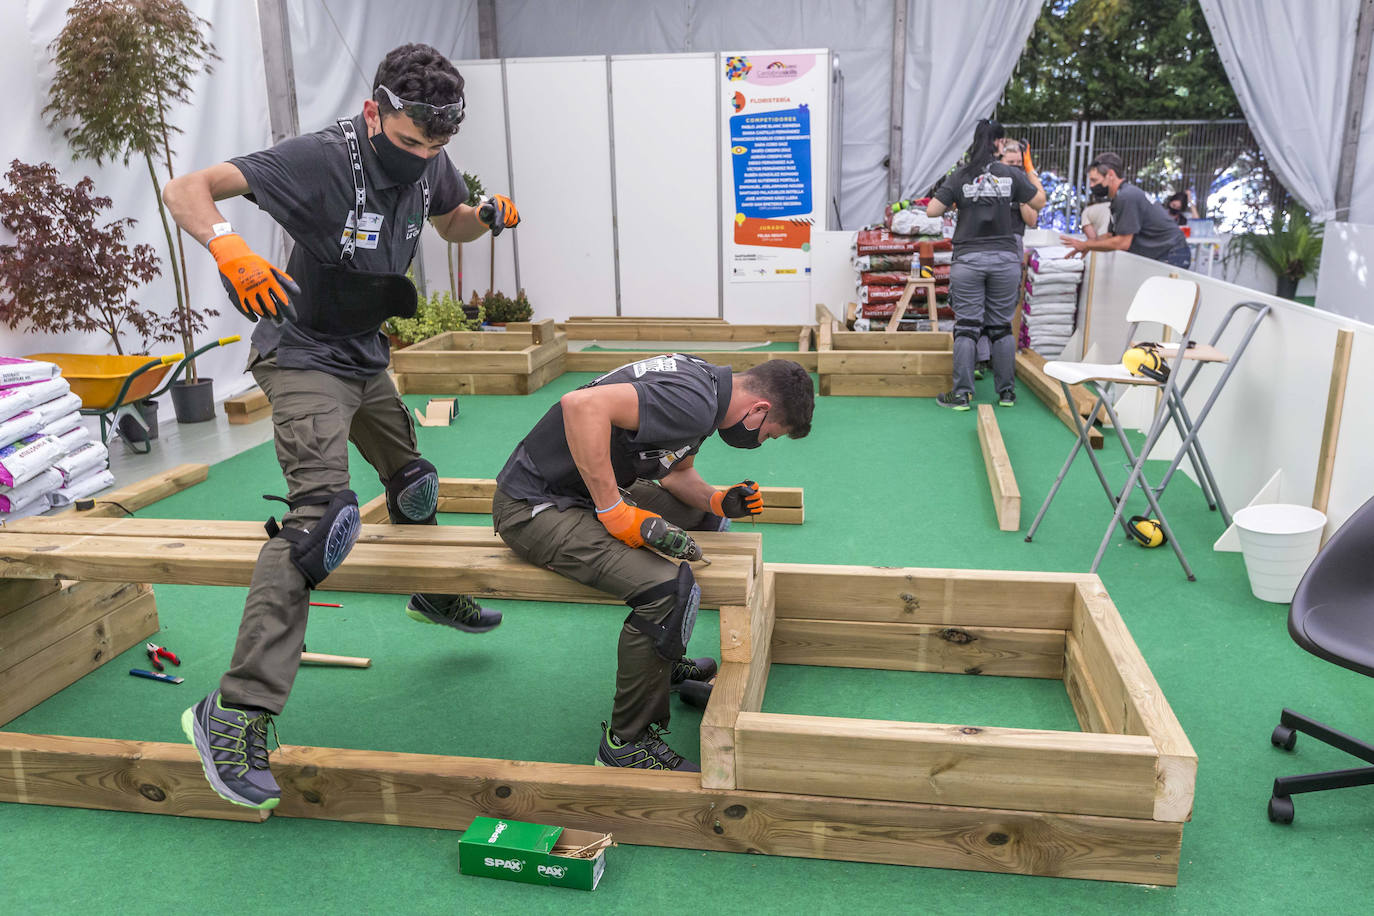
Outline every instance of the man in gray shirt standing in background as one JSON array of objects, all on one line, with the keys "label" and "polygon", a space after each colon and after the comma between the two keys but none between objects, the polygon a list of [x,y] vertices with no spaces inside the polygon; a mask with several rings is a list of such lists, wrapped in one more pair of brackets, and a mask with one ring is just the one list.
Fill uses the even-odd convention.
[{"label": "man in gray shirt standing in background", "polygon": [[1110,217],[1109,234],[1093,239],[1085,240],[1061,235],[1061,242],[1080,255],[1087,251],[1123,250],[1185,269],[1191,265],[1191,253],[1185,237],[1177,224],[1141,190],[1122,177],[1123,164],[1119,154],[1106,152],[1099,155],[1089,166],[1088,180],[1095,197],[1100,197],[1102,187],[1110,199]]}]

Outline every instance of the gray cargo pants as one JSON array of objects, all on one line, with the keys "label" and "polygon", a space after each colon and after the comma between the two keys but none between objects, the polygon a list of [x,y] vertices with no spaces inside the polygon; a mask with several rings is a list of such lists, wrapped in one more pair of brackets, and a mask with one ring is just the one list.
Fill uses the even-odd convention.
[{"label": "gray cargo pants", "polygon": [[[274,356],[262,358],[254,348],[249,356],[249,369],[271,403],[276,454],[286,480],[289,499],[327,495],[349,487],[348,444],[351,440],[384,481],[419,456],[411,419],[389,376],[384,372],[365,380],[339,378],[323,372],[278,368]],[[309,609],[310,594],[303,576],[290,560],[290,542],[281,537],[269,539],[259,552],[230,668],[220,680],[221,696],[231,705],[260,707],[279,715],[289,695],[300,663]],[[304,505],[286,512],[281,526],[304,529],[323,515],[326,505]],[[264,481],[264,490],[275,488]]]},{"label": "gray cargo pants", "polygon": [[[591,509],[571,508],[561,511],[551,507],[535,515],[529,502],[512,498],[498,488],[492,501],[495,532],[523,559],[615,596],[649,620],[660,622],[672,612],[676,600],[672,594],[640,605],[631,604],[635,596],[677,578],[679,564],[647,549],[631,548],[609,534]],[[627,620],[619,636],[617,679],[610,728],[622,740],[636,740],[652,724],[666,725],[670,718],[670,663],[655,652],[653,638],[640,632]],[[717,530],[721,518],[686,506],[655,484],[640,481],[628,489],[632,502],[687,530]]]},{"label": "gray cargo pants", "polygon": [[971,394],[975,391],[973,375],[977,342],[984,329],[1004,335],[996,338],[989,334],[995,389],[998,393],[1014,389],[1015,340],[1010,329],[1021,280],[1021,257],[1012,251],[975,251],[955,254],[950,273],[950,301],[956,317],[954,344],[953,391]]}]

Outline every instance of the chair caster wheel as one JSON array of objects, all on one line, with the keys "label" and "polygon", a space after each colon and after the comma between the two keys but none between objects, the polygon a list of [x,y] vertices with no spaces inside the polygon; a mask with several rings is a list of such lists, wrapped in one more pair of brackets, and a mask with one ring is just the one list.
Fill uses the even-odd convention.
[{"label": "chair caster wheel", "polygon": [[1294,807],[1290,796],[1272,796],[1268,804],[1268,816],[1270,821],[1276,823],[1291,824],[1294,817]]},{"label": "chair caster wheel", "polygon": [[1271,742],[1274,746],[1279,747],[1286,751],[1293,751],[1296,741],[1296,731],[1283,725],[1278,725],[1271,734]]}]

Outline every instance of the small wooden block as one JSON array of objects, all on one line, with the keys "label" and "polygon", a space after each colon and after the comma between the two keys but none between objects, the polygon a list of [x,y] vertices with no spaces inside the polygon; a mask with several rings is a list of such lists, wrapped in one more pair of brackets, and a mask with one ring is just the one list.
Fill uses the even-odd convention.
[{"label": "small wooden block", "polygon": [[427,403],[423,415],[418,408],[414,409],[415,418],[421,426],[430,427],[448,427],[457,414],[456,398],[431,398]]}]

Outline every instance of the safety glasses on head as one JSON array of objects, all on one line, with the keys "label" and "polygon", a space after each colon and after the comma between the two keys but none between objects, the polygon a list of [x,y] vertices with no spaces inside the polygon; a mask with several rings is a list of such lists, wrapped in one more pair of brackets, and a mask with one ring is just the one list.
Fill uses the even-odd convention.
[{"label": "safety glasses on head", "polygon": [[378,85],[377,91],[385,94],[387,100],[393,109],[404,113],[414,121],[423,124],[442,124],[456,128],[464,117],[464,101],[461,97],[455,102],[446,105],[438,106],[429,103],[405,100],[398,97],[394,92],[384,85]]}]

